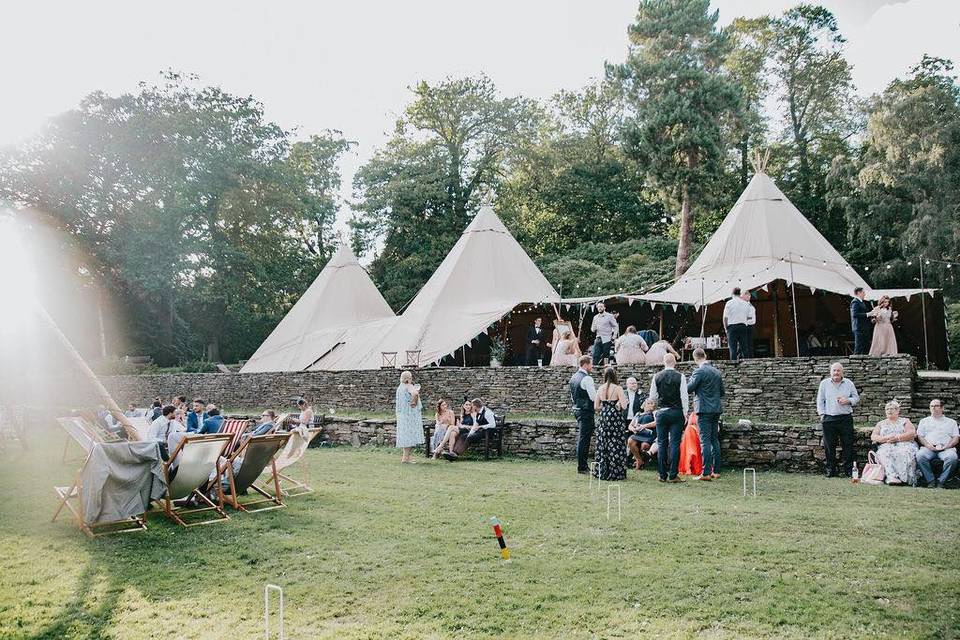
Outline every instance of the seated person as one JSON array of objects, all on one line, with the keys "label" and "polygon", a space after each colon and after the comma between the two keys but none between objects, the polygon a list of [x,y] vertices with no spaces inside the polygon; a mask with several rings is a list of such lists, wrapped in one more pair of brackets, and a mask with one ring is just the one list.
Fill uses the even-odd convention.
[{"label": "seated person", "polygon": [[161,409],[161,416],[152,422],[147,432],[146,439],[156,441],[160,446],[161,457],[165,460],[169,460],[169,443],[171,435],[176,433],[185,431],[185,426],[175,419],[177,410],[171,405],[167,405]]},{"label": "seated person", "polygon": [[312,428],[313,426],[315,415],[312,405],[308,404],[305,398],[302,397],[297,400],[297,407],[299,412],[299,416],[297,419],[297,424],[307,429]]},{"label": "seated person", "polygon": [[645,357],[647,365],[662,366],[664,356],[669,353],[674,355],[678,362],[682,359],[680,355],[668,341],[661,339],[650,345]]},{"label": "seated person", "polygon": [[878,445],[876,455],[877,461],[883,466],[886,483],[890,485],[915,484],[918,448],[915,442],[916,430],[909,418],[900,416],[900,405],[895,399],[885,404],[886,418],[878,422],[871,434],[871,441]]},{"label": "seated person", "polygon": [[[484,429],[496,427],[496,419],[492,410],[485,406],[481,399],[477,398],[469,402],[464,402],[464,412],[468,404],[470,405],[470,414],[463,416],[454,453],[461,456],[469,446],[484,441]],[[456,458],[444,452],[443,457],[449,460]],[[470,423],[468,427],[464,427],[468,417]]]},{"label": "seated person", "polygon": [[456,457],[457,455],[454,451],[454,446],[459,435],[459,431],[456,425],[456,418],[454,413],[445,400],[440,400],[437,405],[435,419],[435,432],[431,444],[435,443],[433,454],[434,459],[439,458],[442,453],[446,445],[450,457]]},{"label": "seated person", "polygon": [[578,339],[574,335],[569,329],[565,329],[562,334],[561,338],[554,346],[550,364],[553,366],[578,366],[578,362],[581,352]]},{"label": "seated person", "polygon": [[198,398],[193,400],[192,410],[186,415],[186,430],[190,433],[197,432],[202,426],[203,421],[205,420],[207,416],[205,412],[205,402]]},{"label": "seated person", "polygon": [[[934,398],[930,403],[930,416],[921,419],[917,431],[917,436],[922,446],[916,453],[917,464],[929,488],[944,488],[958,462],[957,446],[960,441],[960,432],[956,421],[944,415],[942,401]],[[932,461],[939,458],[943,463],[943,468],[939,477],[935,477],[932,468]]]},{"label": "seated person", "polygon": [[214,434],[218,433],[224,421],[224,419],[219,410],[214,404],[208,404],[206,408],[206,419],[203,420],[203,424],[196,433],[199,434]]},{"label": "seated person", "polygon": [[248,431],[242,435],[242,438],[265,435],[270,433],[276,430],[276,426],[274,422],[276,418],[275,411],[267,409],[260,415],[260,421],[251,427],[248,427]]},{"label": "seated person", "polygon": [[627,326],[626,333],[615,340],[615,354],[617,364],[643,364],[647,361],[644,353],[648,350],[648,346],[644,340],[638,335],[635,326]]},{"label": "seated person", "polygon": [[151,411],[148,416],[151,421],[155,420],[161,416],[162,408],[163,407],[162,402],[159,397],[153,401]]},{"label": "seated person", "polygon": [[635,416],[628,427],[630,434],[627,443],[628,448],[635,459],[635,469],[640,470],[651,458],[651,448],[656,442],[654,409],[655,405],[654,400],[648,399],[643,402],[643,412]]}]

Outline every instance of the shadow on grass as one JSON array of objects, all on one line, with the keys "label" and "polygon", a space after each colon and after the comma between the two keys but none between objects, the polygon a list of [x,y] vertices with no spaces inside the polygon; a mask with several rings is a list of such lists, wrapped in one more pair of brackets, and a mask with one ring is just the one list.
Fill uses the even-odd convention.
[{"label": "shadow on grass", "polygon": [[108,630],[109,624],[116,608],[121,591],[110,587],[94,609],[87,609],[84,605],[90,594],[90,588],[98,576],[94,563],[90,562],[84,569],[78,578],[76,587],[71,597],[63,606],[59,614],[42,630],[32,635],[28,636],[29,640],[57,640],[76,634],[79,626],[89,627],[83,630],[83,636],[89,640],[105,640],[112,637]]}]

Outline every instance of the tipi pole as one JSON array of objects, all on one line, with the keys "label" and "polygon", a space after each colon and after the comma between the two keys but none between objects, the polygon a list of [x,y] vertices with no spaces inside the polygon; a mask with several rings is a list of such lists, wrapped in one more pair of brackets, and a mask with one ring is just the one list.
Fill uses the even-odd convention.
[{"label": "tipi pole", "polygon": [[792,253],[789,252],[791,285],[791,291],[793,311],[793,320],[795,332],[796,348],[796,354],[798,358],[800,356],[799,349],[799,337],[797,315],[797,309],[795,293],[795,289],[796,285],[795,281],[793,268]]},{"label": "tipi pole", "polygon": [[61,344],[66,352],[89,381],[93,384],[94,388],[104,405],[122,426],[130,441],[140,441],[141,437],[112,397],[64,334],[53,319],[38,301],[34,306],[39,316],[50,329]]},{"label": "tipi pole", "polygon": [[927,327],[925,309],[924,277],[923,272],[923,265],[925,260],[921,255],[920,262],[920,277],[922,318],[924,341],[925,367],[929,370],[929,359],[928,342]]},{"label": "tipi pole", "polygon": [[704,303],[704,278],[701,278],[701,301],[702,315],[701,332],[700,337],[702,340],[705,336],[706,305]]}]

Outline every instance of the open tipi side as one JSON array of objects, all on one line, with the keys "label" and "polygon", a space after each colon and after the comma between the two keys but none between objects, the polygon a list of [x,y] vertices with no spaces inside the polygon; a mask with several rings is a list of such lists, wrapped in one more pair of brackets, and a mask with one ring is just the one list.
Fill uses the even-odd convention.
[{"label": "open tipi side", "polygon": [[341,347],[353,337],[358,328],[373,322],[393,322],[395,315],[348,245],[342,244],[311,285],[242,368],[240,372],[293,371],[308,369],[319,359]]}]

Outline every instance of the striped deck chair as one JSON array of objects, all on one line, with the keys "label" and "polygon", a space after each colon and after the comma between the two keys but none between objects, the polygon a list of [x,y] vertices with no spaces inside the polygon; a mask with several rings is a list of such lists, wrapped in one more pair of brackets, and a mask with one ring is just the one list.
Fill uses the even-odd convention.
[{"label": "striped deck chair", "polygon": [[[166,495],[157,501],[166,516],[185,527],[224,521],[229,519],[224,510],[222,497],[219,505],[212,502],[200,489],[208,484],[210,476],[217,468],[218,462],[233,439],[232,434],[227,433],[185,436],[176,446],[163,466],[166,485]],[[206,506],[190,507],[174,503],[192,498]],[[214,511],[213,518],[193,519],[188,523],[184,518],[204,513]],[[217,491],[222,491],[218,477],[216,483]]]},{"label": "striped deck chair", "polygon": [[67,434],[62,456],[62,462],[68,462],[67,455],[71,440],[79,445],[88,456],[94,443],[115,442],[121,441],[118,436],[98,427],[84,418],[79,416],[67,417],[57,418],[57,421]]},{"label": "striped deck chair", "polygon": [[229,418],[224,420],[218,433],[226,433],[231,434],[233,438],[226,450],[227,456],[236,449],[240,441],[241,435],[246,431],[250,421],[246,419]]},{"label": "striped deck chair", "polygon": [[[314,490],[306,484],[296,480],[281,472],[299,461],[305,454],[312,440],[322,432],[321,427],[307,429],[307,438],[302,437],[297,431],[291,431],[287,445],[277,456],[275,460],[275,467],[280,483],[280,488],[283,496],[292,497],[309,493]],[[266,491],[270,490],[269,481],[264,481],[260,488]],[[263,475],[267,474],[269,470],[265,469]]]},{"label": "striped deck chair", "polygon": [[[239,447],[218,469],[221,475],[226,474],[228,491],[224,493],[224,502],[241,511],[252,512],[284,507],[278,474],[275,465],[275,458],[288,441],[290,433],[273,433],[260,436],[253,436],[243,439]],[[271,474],[274,493],[270,494],[256,485],[256,481],[269,466]],[[240,503],[239,495],[246,494],[249,489],[261,494],[261,499]],[[251,508],[269,502],[271,506]],[[239,463],[239,467],[234,471],[234,463]]]}]

